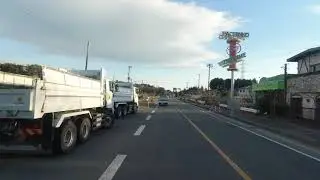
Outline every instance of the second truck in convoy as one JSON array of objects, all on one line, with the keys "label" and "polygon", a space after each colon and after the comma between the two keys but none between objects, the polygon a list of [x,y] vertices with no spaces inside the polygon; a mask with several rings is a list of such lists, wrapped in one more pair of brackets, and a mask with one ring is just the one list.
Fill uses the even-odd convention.
[{"label": "second truck in convoy", "polygon": [[33,77],[0,72],[0,137],[1,145],[9,146],[16,145],[31,145],[55,152],[66,153],[71,151],[75,146],[77,142],[82,143],[88,140],[91,131],[100,128],[112,128],[115,121],[115,116],[124,115],[129,112],[136,112],[138,108],[138,101],[135,88],[131,84],[129,88],[132,89],[130,101],[123,96],[126,94],[121,91],[115,91],[115,84],[108,79],[103,69],[96,71],[70,71],[45,67],[42,67],[42,72],[41,77]]},{"label": "second truck in convoy", "polygon": [[137,91],[136,87],[134,87],[132,83],[128,82],[115,82],[114,85],[115,88],[114,92],[113,97],[115,112],[116,117],[124,116],[128,114],[129,113],[136,113],[138,109],[139,106],[138,101],[138,96],[136,91]]}]

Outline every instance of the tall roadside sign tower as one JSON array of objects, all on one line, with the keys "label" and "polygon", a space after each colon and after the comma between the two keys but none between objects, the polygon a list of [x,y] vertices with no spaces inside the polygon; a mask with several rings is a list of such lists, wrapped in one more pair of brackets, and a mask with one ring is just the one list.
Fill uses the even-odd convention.
[{"label": "tall roadside sign tower", "polygon": [[[228,44],[227,53],[229,56],[229,58],[221,61],[218,64],[222,67],[228,67],[227,71],[231,71],[231,83],[230,98],[231,102],[233,102],[234,90],[234,71],[237,71],[236,63],[241,61],[243,59],[242,58],[246,57],[246,53],[239,54],[237,54],[241,52],[241,46],[240,44],[241,40],[244,40],[250,37],[248,32],[232,32],[224,31],[219,35],[219,39],[224,40],[226,40],[227,44]],[[231,113],[233,116],[233,108],[231,105]]]}]

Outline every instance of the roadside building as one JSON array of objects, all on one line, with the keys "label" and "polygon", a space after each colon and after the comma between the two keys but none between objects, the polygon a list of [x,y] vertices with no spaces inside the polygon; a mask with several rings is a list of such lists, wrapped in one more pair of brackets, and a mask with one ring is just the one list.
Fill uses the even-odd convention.
[{"label": "roadside building", "polygon": [[261,113],[273,114],[281,115],[285,115],[285,104],[284,81],[284,75],[282,74],[280,75],[279,75],[267,78],[265,77],[260,79],[259,83],[258,84],[254,84],[252,90],[255,92],[256,104]]},{"label": "roadside building", "polygon": [[287,58],[287,62],[294,62],[298,63],[298,74],[287,79],[287,102],[290,106],[292,114],[296,117],[300,117],[306,119],[316,120],[320,120],[320,47],[315,47],[302,52],[288,59]]},{"label": "roadside building", "polygon": [[239,102],[240,106],[245,107],[253,107],[255,103],[255,93],[252,89],[252,86],[245,86],[247,87],[242,87],[237,89],[235,95],[235,99]]}]

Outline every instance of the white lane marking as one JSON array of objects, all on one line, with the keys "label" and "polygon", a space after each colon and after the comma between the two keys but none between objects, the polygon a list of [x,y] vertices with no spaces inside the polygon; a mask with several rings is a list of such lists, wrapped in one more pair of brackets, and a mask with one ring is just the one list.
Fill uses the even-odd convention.
[{"label": "white lane marking", "polygon": [[134,134],[134,136],[138,136],[141,135],[142,132],[146,126],[147,125],[141,125]]},{"label": "white lane marking", "polygon": [[263,135],[259,134],[255,132],[240,126],[230,122],[226,122],[229,124],[237,127],[243,130],[253,134],[260,137],[277,144],[281,146],[291,150],[295,152],[310,158],[319,162],[320,162],[320,159],[313,156],[305,153],[301,151],[291,147],[285,144],[279,142]]},{"label": "white lane marking", "polygon": [[152,110],[151,114],[152,112],[152,114],[155,113],[155,110]]},{"label": "white lane marking", "polygon": [[146,120],[150,120],[152,116],[150,115],[149,114],[146,118]]},{"label": "white lane marking", "polygon": [[119,156],[118,154],[108,167],[103,173],[98,180],[112,180],[112,179],[118,170],[125,159],[127,155],[122,155],[120,154]]},{"label": "white lane marking", "polygon": [[[229,121],[222,121],[228,124],[232,125],[241,129],[257,136],[262,138],[279,145],[283,147],[288,149],[305,156],[310,158],[316,161],[320,162],[320,159],[311,155],[305,153],[301,151],[287,145],[277,141],[265,136],[248,129],[240,126],[240,125],[235,124]],[[206,112],[204,111],[202,112],[214,118],[219,118],[219,117],[209,114],[209,112]],[[224,116],[222,115],[217,115],[220,116]],[[227,119],[224,117],[223,117],[223,118]]]}]

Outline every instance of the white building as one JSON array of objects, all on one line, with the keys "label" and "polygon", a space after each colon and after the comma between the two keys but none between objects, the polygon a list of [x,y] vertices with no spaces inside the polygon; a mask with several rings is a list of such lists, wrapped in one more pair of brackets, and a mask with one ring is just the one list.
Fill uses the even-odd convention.
[{"label": "white building", "polygon": [[292,114],[299,117],[306,119],[316,120],[320,120],[320,47],[315,47],[317,48],[312,48],[302,52],[288,59],[287,58],[287,62],[298,62],[298,75],[288,78],[287,83],[287,103],[290,105]]},{"label": "white building", "polygon": [[255,95],[253,91],[252,90],[252,86],[245,86],[247,87],[238,88],[237,90],[234,98],[240,103],[240,106],[248,107],[249,106],[253,106],[255,103]]},{"label": "white building", "polygon": [[251,96],[252,88],[251,86],[247,86],[247,87],[238,88],[237,93],[238,96],[243,97],[250,97]]}]

